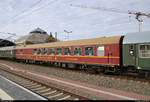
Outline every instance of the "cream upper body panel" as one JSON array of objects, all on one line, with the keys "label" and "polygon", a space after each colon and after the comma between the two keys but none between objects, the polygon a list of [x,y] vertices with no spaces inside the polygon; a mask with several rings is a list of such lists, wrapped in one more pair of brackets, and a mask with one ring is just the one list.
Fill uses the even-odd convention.
[{"label": "cream upper body panel", "polygon": [[38,48],[42,48],[57,47],[61,47],[76,46],[91,45],[97,45],[112,44],[118,44],[120,41],[121,36],[112,36],[110,37],[104,37],[89,39],[77,40],[67,41],[63,41],[48,43],[35,44],[27,45],[16,46],[16,49],[23,49]]}]

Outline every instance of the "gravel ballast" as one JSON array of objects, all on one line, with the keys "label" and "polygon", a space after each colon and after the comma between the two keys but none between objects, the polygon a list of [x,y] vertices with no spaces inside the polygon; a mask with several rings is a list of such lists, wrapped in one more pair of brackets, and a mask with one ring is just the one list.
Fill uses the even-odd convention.
[{"label": "gravel ballast", "polygon": [[74,71],[61,68],[54,68],[54,67],[38,65],[30,64],[19,63],[14,61],[0,60],[0,63],[5,63],[13,67],[15,67],[29,70],[34,71],[41,73],[43,73],[49,75],[53,75],[59,77],[82,82],[95,85],[104,87],[108,88],[112,88],[125,91],[132,92],[145,95],[150,95],[150,83],[146,82],[135,81],[131,80],[125,80],[113,78],[96,74],[91,74],[85,73],[78,71]]}]

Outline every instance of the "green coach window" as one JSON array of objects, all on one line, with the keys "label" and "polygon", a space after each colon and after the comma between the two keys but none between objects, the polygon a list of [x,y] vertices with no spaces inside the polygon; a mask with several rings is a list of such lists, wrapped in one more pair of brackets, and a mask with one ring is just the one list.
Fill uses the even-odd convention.
[{"label": "green coach window", "polygon": [[74,51],[74,55],[78,55],[76,56],[82,55],[82,49],[80,48],[75,48]]},{"label": "green coach window", "polygon": [[90,56],[94,55],[94,48],[92,47],[85,47],[85,55]]},{"label": "green coach window", "polygon": [[54,55],[55,53],[55,52],[54,48],[50,48],[50,55]]},{"label": "green coach window", "polygon": [[62,48],[57,48],[56,53],[58,55],[62,55]]},{"label": "green coach window", "polygon": [[71,55],[71,50],[68,48],[64,48],[64,55]]}]

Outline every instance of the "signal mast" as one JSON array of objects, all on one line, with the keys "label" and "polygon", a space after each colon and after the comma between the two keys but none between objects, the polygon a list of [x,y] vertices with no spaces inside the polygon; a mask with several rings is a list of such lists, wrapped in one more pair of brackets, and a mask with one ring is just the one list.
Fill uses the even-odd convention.
[{"label": "signal mast", "polygon": [[67,38],[65,38],[69,40],[69,34],[71,34],[73,32],[71,31],[64,30],[65,33],[67,33]]},{"label": "signal mast", "polygon": [[99,10],[107,11],[112,12],[121,13],[128,14],[135,15],[135,19],[138,21],[139,25],[139,32],[141,32],[141,28],[143,21],[143,19],[139,17],[143,16],[150,17],[150,13],[148,14],[142,12],[138,12],[126,11],[122,11],[117,9],[111,8],[97,7],[88,6],[82,5],[76,5],[70,4],[70,6],[74,7],[87,8]]}]

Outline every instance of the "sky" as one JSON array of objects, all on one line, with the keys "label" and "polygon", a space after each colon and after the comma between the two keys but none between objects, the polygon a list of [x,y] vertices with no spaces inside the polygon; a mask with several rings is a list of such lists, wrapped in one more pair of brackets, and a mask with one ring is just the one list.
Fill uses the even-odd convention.
[{"label": "sky", "polygon": [[[150,0],[95,0],[0,0],[0,34],[0,38],[6,39],[10,40],[17,39],[22,36],[30,34],[28,33],[38,27],[44,30],[49,34],[51,31],[53,34],[56,32],[58,33],[57,37],[61,40],[69,40],[84,39],[100,37],[105,36],[124,35],[131,32],[138,32],[139,26],[139,25],[136,19],[135,20],[135,15],[130,15],[127,13],[123,13],[111,12],[103,10],[98,10],[90,8],[83,8],[70,6],[70,4],[75,5],[82,5],[92,7],[100,7],[119,10],[121,12],[126,12],[130,11],[135,12],[143,12],[149,14],[150,12]],[[150,29],[150,18],[146,17],[141,17],[144,21],[142,24],[142,31],[149,31]],[[69,34],[69,38],[66,32],[63,31],[66,30],[69,32],[71,31],[73,32]],[[17,36],[13,36],[6,33],[15,33],[16,35]]]}]

